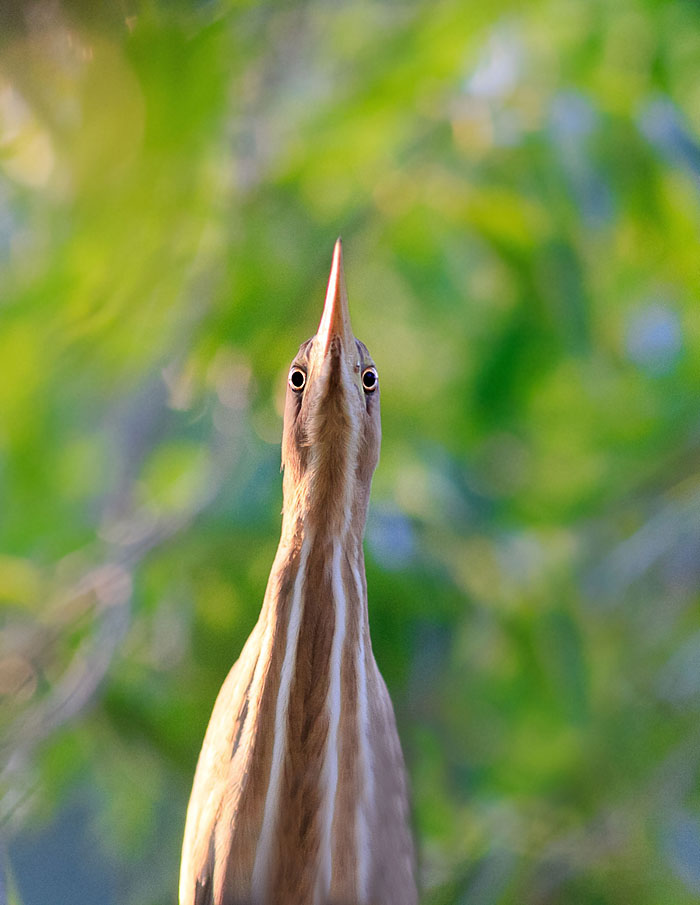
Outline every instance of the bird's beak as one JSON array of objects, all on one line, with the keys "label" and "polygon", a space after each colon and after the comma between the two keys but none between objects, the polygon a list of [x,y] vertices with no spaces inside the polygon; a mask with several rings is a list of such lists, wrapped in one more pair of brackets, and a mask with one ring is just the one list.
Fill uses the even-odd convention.
[{"label": "bird's beak", "polygon": [[342,250],[342,243],[339,237],[335,244],[331,270],[326,295],[323,313],[317,333],[316,340],[319,357],[321,361],[325,359],[333,339],[337,337],[340,341],[344,354],[348,355],[354,346],[354,339],[349,316],[347,293],[343,269]]}]

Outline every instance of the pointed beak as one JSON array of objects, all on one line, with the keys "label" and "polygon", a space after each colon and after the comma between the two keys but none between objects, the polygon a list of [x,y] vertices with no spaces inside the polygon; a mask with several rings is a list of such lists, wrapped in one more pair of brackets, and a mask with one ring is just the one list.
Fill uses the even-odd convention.
[{"label": "pointed beak", "polygon": [[348,301],[343,268],[342,251],[342,243],[339,237],[335,245],[323,313],[316,336],[317,346],[321,361],[325,358],[333,338],[339,338],[343,349],[346,355],[354,345],[354,338],[351,326],[348,307]]}]

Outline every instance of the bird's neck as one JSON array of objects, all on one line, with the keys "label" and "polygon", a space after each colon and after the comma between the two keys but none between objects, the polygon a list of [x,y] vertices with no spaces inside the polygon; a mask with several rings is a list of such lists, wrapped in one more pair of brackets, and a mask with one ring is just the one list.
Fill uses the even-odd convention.
[{"label": "bird's neck", "polygon": [[[257,634],[261,646],[259,661],[266,663],[270,695],[263,691],[260,700],[270,700],[270,721],[274,720],[274,742],[253,880],[255,890],[280,889],[293,878],[304,893],[303,901],[316,901],[314,890],[329,890],[335,853],[331,832],[338,807],[354,821],[355,803],[370,781],[369,724],[366,689],[376,670],[371,650],[362,541],[367,500],[357,499],[340,531],[337,524],[323,522],[318,511],[285,509],[282,537],[270,578]],[[361,751],[351,759],[348,751]]]},{"label": "bird's neck", "polygon": [[332,447],[319,467],[312,462],[304,476],[296,476],[285,469],[283,518],[279,553],[293,558],[305,545],[314,549],[319,555],[319,559],[329,563],[335,548],[341,549],[345,557],[364,569],[362,545],[369,503],[370,480],[361,480],[356,469],[349,466],[347,449]]},{"label": "bird's neck", "polygon": [[265,600],[268,616],[281,617],[286,623],[296,595],[308,623],[323,622],[331,625],[338,615],[338,608],[344,609],[348,604],[359,609],[363,627],[367,619],[367,610],[363,540],[369,494],[361,492],[351,501],[343,518],[334,519],[332,509],[321,500],[316,507],[306,499],[304,506],[285,505],[281,537]]},{"label": "bird's neck", "polygon": [[334,522],[331,513],[324,519],[324,510],[310,505],[303,508],[285,505],[281,539],[269,580],[260,619],[266,637],[287,663],[287,669],[282,669],[281,684],[290,683],[286,692],[308,715],[334,708],[335,691],[344,659],[356,657],[359,648],[370,652],[368,613],[363,541],[368,494],[357,494],[342,521]]}]

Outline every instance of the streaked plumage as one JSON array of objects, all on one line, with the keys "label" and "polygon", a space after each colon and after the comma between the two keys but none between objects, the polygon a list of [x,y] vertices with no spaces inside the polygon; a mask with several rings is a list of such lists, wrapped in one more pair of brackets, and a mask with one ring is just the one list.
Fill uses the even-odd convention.
[{"label": "streaked plumage", "polygon": [[199,759],[187,815],[180,880],[180,905],[415,905],[417,899],[404,767],[391,701],[371,650],[362,541],[372,476],[378,460],[380,441],[379,387],[370,353],[351,333],[339,240],[335,249],[322,320],[317,335],[302,345],[292,364],[286,401],[283,439],[284,503],[281,539],[257,623],[217,698]]}]

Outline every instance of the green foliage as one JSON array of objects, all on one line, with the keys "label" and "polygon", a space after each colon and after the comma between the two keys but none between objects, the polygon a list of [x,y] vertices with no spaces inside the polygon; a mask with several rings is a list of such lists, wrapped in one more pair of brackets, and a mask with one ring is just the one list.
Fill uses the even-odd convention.
[{"label": "green foliage", "polygon": [[343,235],[353,326],[374,354],[381,375],[384,439],[366,545],[374,649],[393,694],[411,775],[427,905],[688,905],[700,896],[699,702],[700,698],[700,437],[697,410],[700,358],[697,276],[700,158],[700,15],[691,2],[545,0],[527,5],[444,2],[309,4],[206,2],[65,3],[10,4],[0,14],[0,731],[2,750],[0,801],[15,902],[77,902],[67,853],[48,899],[36,853],[75,806],[92,835],[86,870],[103,885],[102,901],[146,905],[175,901],[180,839],[195,761],[215,694],[256,619],[279,531],[281,397],[288,361],[317,324],[334,239]]}]

